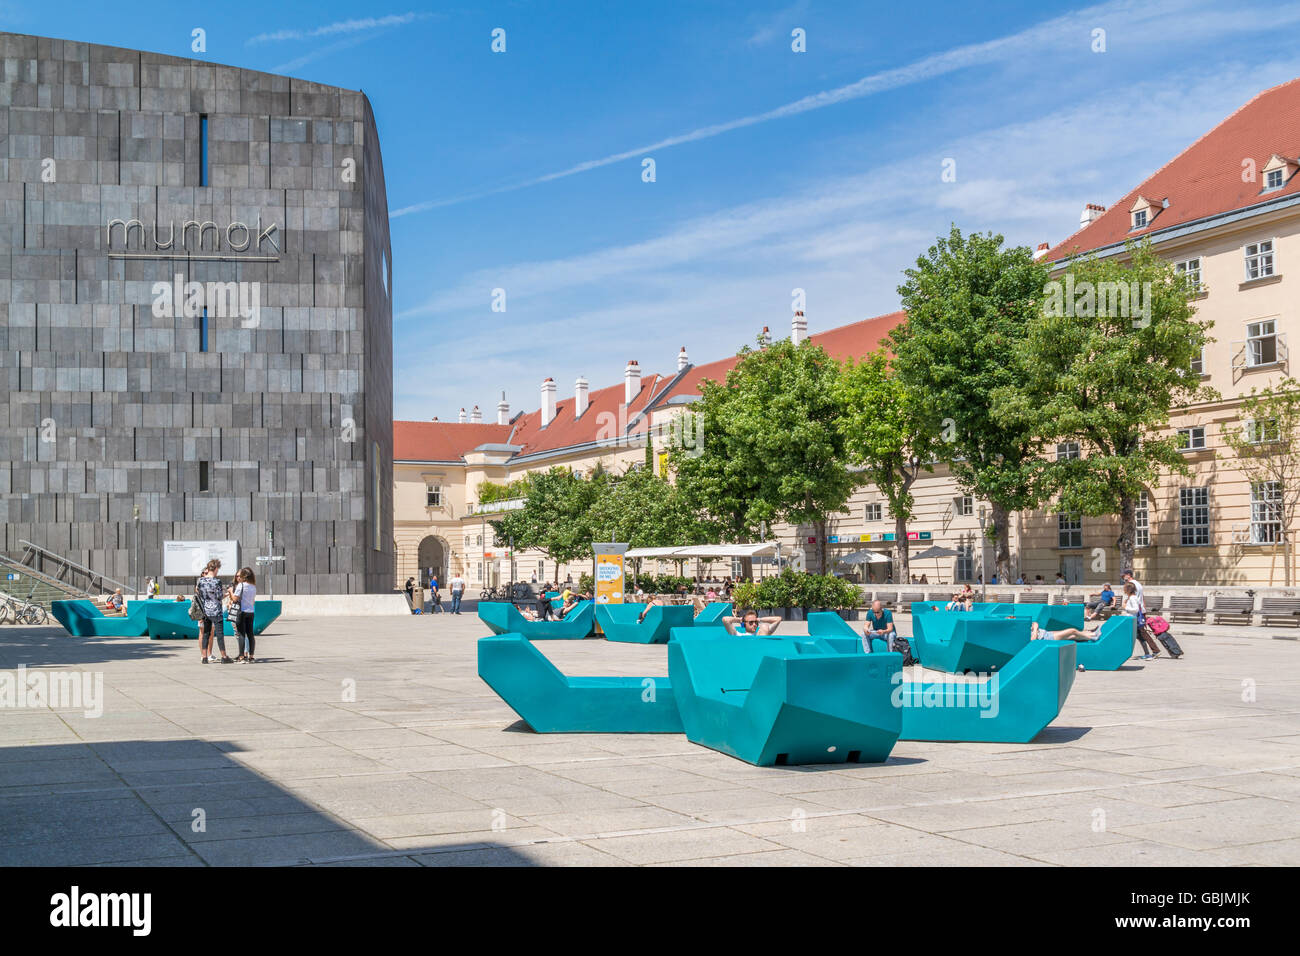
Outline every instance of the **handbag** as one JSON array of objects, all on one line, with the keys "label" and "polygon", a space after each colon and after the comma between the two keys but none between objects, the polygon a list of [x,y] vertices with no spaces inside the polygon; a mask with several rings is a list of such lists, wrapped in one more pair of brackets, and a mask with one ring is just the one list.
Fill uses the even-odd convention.
[{"label": "handbag", "polygon": [[[232,594],[229,607],[226,613],[227,620],[234,624],[238,625],[242,604],[242,596]],[[241,595],[242,593],[242,585],[241,587]]]},{"label": "handbag", "polygon": [[205,616],[202,605],[197,593],[193,597],[189,608],[188,615],[192,620],[197,621],[203,620]]}]

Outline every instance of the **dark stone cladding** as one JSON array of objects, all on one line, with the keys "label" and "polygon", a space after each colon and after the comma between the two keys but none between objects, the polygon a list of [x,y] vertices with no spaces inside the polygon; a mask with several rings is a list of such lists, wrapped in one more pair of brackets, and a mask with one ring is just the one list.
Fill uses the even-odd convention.
[{"label": "dark stone cladding", "polygon": [[[268,530],[286,561],[275,570],[276,593],[353,593],[390,591],[393,579],[391,250],[382,162],[374,114],[362,93],[202,61],[0,32],[0,551],[16,557],[25,538],[128,584],[160,571],[163,540],[238,539],[243,565],[266,552]],[[171,282],[178,273],[184,282],[241,282],[259,290],[260,309],[255,324],[240,316],[209,315],[206,352],[201,350],[199,318],[154,316],[154,282]],[[188,220],[216,225],[169,259],[108,254],[158,252],[152,240]],[[259,220],[275,236],[235,253],[243,233],[227,225]],[[139,219],[147,229],[115,231],[110,250],[105,227],[112,219]],[[201,186],[201,117],[207,116],[207,186]],[[198,258],[218,250],[245,259]],[[200,491],[200,469],[207,462],[208,490]],[[137,506],[141,567],[135,562]],[[344,175],[348,159],[355,162],[354,182]],[[173,592],[190,581],[169,580]]]}]

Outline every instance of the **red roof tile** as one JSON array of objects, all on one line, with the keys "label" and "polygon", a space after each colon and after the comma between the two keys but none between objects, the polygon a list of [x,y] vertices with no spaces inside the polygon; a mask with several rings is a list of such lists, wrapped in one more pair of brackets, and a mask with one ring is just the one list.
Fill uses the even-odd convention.
[{"label": "red roof tile", "polygon": [[[885,336],[904,320],[906,313],[900,311],[853,323],[809,336],[812,341],[822,346],[834,358],[842,361],[848,358],[859,359],[879,347]],[[737,355],[690,368],[670,391],[667,396],[700,395],[703,380],[725,382],[727,373],[740,361]]]},{"label": "red roof tile", "polygon": [[[625,393],[624,383],[589,392],[589,406],[579,419],[574,418],[575,401],[572,396],[556,402],[556,417],[546,428],[542,428],[540,409],[525,413],[516,420],[511,443],[524,446],[521,456],[573,446],[595,441],[599,438],[612,438],[626,433],[628,424],[662,388],[664,381],[662,376],[642,372],[640,390],[625,412],[620,412]],[[638,432],[644,429],[644,422],[632,431]]]},{"label": "red roof tile", "polygon": [[476,423],[394,421],[394,461],[454,461],[480,445],[488,443],[504,443],[509,439],[511,425]]},{"label": "red roof tile", "polygon": [[[1075,253],[1086,253],[1131,237],[1137,238],[1178,225],[1300,192],[1300,176],[1292,176],[1281,189],[1262,194],[1264,182],[1263,168],[1276,153],[1293,161],[1300,153],[1300,78],[1261,92],[1092,221],[1048,252],[1046,259],[1054,262]],[[1130,209],[1140,194],[1157,207],[1166,199],[1170,202],[1143,230],[1130,231]],[[1256,174],[1253,182],[1242,182],[1243,160],[1254,159]]]}]

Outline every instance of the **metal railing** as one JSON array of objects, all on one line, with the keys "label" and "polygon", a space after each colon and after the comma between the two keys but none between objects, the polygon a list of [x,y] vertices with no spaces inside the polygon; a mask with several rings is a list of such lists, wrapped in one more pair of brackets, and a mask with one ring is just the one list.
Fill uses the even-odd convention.
[{"label": "metal railing", "polygon": [[25,565],[4,556],[0,554],[0,581],[8,574],[15,574],[17,582],[30,581],[24,600],[42,605],[48,610],[52,600],[91,598],[91,595],[87,592],[36,571]]},{"label": "metal railing", "polygon": [[[131,593],[131,588],[126,584],[71,560],[50,550],[20,538],[18,543],[25,548],[20,564],[36,573],[43,574],[54,582],[65,584],[79,591],[78,596],[90,596],[91,592],[104,593],[120,589],[126,594]],[[79,587],[70,580],[65,580],[65,576],[80,575],[86,580],[86,587]],[[46,563],[54,565],[54,574],[46,570]]]}]

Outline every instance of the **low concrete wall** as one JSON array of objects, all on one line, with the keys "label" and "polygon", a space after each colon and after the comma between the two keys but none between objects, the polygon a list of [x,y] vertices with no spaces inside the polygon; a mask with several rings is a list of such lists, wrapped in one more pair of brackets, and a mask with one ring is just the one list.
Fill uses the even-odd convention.
[{"label": "low concrete wall", "polygon": [[371,617],[378,616],[411,616],[411,611],[403,593],[383,594],[301,595],[286,595],[275,599],[283,601],[282,616],[288,618],[323,616]]}]

